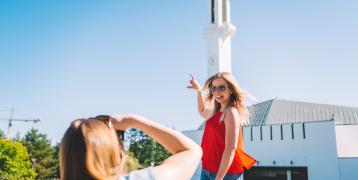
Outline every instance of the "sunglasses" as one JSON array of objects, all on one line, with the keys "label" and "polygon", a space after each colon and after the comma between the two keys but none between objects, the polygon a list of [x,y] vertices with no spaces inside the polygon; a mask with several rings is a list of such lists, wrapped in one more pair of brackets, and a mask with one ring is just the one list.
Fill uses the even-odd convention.
[{"label": "sunglasses", "polygon": [[[110,116],[106,115],[99,115],[94,118],[95,119],[103,122],[107,125],[109,126],[107,127],[112,127],[112,122],[110,120]],[[124,141],[124,132],[126,131],[122,130],[116,130],[116,133],[118,137],[121,141]]]},{"label": "sunglasses", "polygon": [[223,85],[219,85],[221,86],[212,86],[210,89],[212,93],[218,92],[222,93],[226,91],[227,86]]}]

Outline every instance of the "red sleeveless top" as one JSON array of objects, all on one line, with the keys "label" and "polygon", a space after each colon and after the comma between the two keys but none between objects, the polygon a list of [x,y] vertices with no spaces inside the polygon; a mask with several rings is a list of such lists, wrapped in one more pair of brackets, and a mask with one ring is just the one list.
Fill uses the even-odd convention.
[{"label": "red sleeveless top", "polygon": [[[225,147],[225,125],[224,121],[219,122],[222,114],[222,112],[218,111],[210,118],[206,122],[201,146],[203,151],[202,162],[202,168],[212,173],[216,173],[218,172],[222,157]],[[256,160],[244,152],[242,133],[242,128],[241,126],[240,131],[238,138],[238,145],[234,157],[233,161],[226,174],[237,174],[241,173],[246,169],[250,169],[256,162]]]}]

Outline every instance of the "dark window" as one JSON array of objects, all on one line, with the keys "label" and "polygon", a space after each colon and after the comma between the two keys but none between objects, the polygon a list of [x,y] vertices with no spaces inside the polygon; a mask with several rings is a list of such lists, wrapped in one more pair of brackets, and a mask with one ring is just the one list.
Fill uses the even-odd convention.
[{"label": "dark window", "polygon": [[272,125],[270,125],[270,139],[273,140],[272,127]]},{"label": "dark window", "polygon": [[291,127],[292,139],[294,139],[294,124],[291,124]]},{"label": "dark window", "polygon": [[305,130],[305,124],[304,122],[302,126],[303,132],[303,139],[307,138],[306,137]]},{"label": "dark window", "polygon": [[283,140],[283,125],[281,123],[280,127],[281,135],[281,140]]},{"label": "dark window", "polygon": [[251,125],[251,129],[250,127],[251,131],[250,133],[251,137],[251,141],[253,141],[253,127]]},{"label": "dark window", "polygon": [[215,0],[211,0],[211,23],[215,23]]},{"label": "dark window", "polygon": [[227,0],[222,0],[222,22],[227,22]]},{"label": "dark window", "polygon": [[260,126],[260,139],[262,142],[263,139],[262,126]]}]

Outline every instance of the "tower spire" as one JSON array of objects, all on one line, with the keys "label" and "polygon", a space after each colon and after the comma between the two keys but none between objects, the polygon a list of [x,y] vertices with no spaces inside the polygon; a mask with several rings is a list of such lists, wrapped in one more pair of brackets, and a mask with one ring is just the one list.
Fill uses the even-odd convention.
[{"label": "tower spire", "polygon": [[209,77],[218,72],[231,72],[231,37],[236,33],[236,27],[231,23],[230,8],[230,0],[208,0],[209,4],[208,26],[205,32],[205,37],[207,41],[208,75]]}]

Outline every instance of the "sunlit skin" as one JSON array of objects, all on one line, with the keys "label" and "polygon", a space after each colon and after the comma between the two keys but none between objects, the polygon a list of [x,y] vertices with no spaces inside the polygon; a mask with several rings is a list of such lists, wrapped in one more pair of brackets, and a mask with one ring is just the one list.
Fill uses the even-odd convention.
[{"label": "sunlit skin", "polygon": [[212,92],[216,102],[220,103],[221,104],[221,108],[220,111],[223,112],[226,108],[229,102],[230,96],[232,92],[229,88],[228,83],[222,78],[218,78],[212,81],[212,87],[217,87],[224,86],[226,87],[224,92],[217,91],[213,92]]}]

